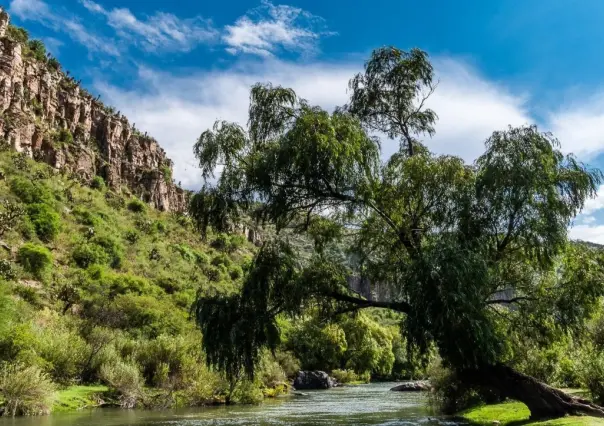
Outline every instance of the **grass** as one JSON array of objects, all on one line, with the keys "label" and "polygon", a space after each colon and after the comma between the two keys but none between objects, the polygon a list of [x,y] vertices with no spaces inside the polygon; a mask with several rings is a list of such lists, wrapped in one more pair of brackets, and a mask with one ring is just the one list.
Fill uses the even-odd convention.
[{"label": "grass", "polygon": [[604,425],[604,419],[589,417],[568,417],[551,420],[539,421],[529,421],[530,412],[523,403],[512,401],[499,404],[483,406],[464,411],[459,415],[473,425],[492,425],[498,422],[502,426],[518,426],[522,425],[533,426],[597,426]]},{"label": "grass", "polygon": [[57,399],[53,407],[52,412],[64,412],[77,410],[85,408],[89,408],[98,405],[99,399],[104,393],[108,391],[108,387],[101,385],[91,385],[87,386],[71,386],[57,393]]}]

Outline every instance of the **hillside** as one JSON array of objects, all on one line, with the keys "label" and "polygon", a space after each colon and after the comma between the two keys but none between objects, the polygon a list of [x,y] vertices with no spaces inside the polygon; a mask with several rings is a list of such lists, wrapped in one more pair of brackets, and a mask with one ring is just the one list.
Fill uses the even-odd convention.
[{"label": "hillside", "polygon": [[[0,237],[3,248],[0,257],[0,360],[27,371],[31,366],[40,369],[58,386],[102,381],[111,385],[116,393],[115,399],[123,405],[138,404],[145,398],[137,393],[148,386],[164,389],[163,397],[174,398],[175,392],[193,391],[192,387],[200,384],[195,377],[206,374],[199,348],[200,335],[189,317],[189,309],[198,291],[232,291],[237,289],[243,266],[251,258],[253,247],[241,236],[209,236],[209,246],[203,243],[186,218],[179,214],[158,212],[137,199],[108,190],[100,178],[94,178],[93,187],[85,186],[55,171],[47,165],[30,160],[23,154],[5,150],[0,153],[0,201]],[[217,374],[210,388],[196,393],[197,403],[201,403],[223,393]],[[134,382],[134,389],[122,389],[124,375]],[[173,406],[175,401],[161,403]],[[106,371],[110,366],[118,371]]]},{"label": "hillside", "polygon": [[79,81],[62,70],[60,63],[47,52],[40,40],[29,40],[26,30],[11,25],[8,14],[0,7],[0,135],[13,149],[50,165],[55,169],[76,174],[82,181],[91,182],[95,176],[101,176],[112,189],[119,191],[125,186],[143,200],[161,210],[172,211],[184,211],[187,206],[187,193],[172,181],[172,162],[154,138],[140,131],[115,109],[104,104],[81,86]]}]

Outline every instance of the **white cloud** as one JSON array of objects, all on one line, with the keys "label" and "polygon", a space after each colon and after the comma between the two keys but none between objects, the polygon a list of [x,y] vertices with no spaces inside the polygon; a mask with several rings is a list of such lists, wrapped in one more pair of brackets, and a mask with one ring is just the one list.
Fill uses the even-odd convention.
[{"label": "white cloud", "polygon": [[107,10],[97,3],[90,0],[81,0],[82,5],[90,12],[102,15],[106,18],[108,25],[114,29],[119,37],[150,52],[171,51],[189,51],[200,43],[212,40],[218,36],[218,32],[213,28],[211,22],[200,17],[189,19],[181,19],[170,13],[157,12],[140,20],[128,8],[115,8]]},{"label": "white cloud", "polygon": [[582,159],[587,160],[592,159],[596,156],[604,151],[604,93],[601,92],[589,98],[582,98],[581,103],[570,103],[555,111],[549,115],[548,120],[552,132],[560,141],[565,152],[572,152]]},{"label": "white cloud", "polygon": [[284,5],[275,5],[265,0],[262,6],[241,17],[232,25],[227,25],[222,39],[227,46],[226,51],[232,54],[241,53],[253,54],[265,57],[273,56],[279,50],[295,51],[306,53],[313,53],[317,48],[317,44],[320,36],[328,34],[322,30],[323,20],[301,9]]},{"label": "white cloud", "polygon": [[[294,88],[300,96],[329,110],[348,101],[347,82],[362,66],[361,62],[339,64],[317,63],[300,64],[269,59],[258,63],[242,62],[230,69],[220,72],[201,72],[191,75],[179,76],[146,68],[141,69],[136,84],[129,90],[113,86],[103,81],[97,81],[96,88],[107,99],[130,118],[141,129],[155,136],[175,163],[175,178],[189,188],[199,187],[201,179],[192,156],[192,146],[198,136],[219,118],[246,124],[250,85],[259,82],[270,82]],[[459,155],[471,162],[483,151],[484,141],[493,130],[505,128],[508,124],[522,124],[530,121],[524,110],[522,98],[511,95],[505,89],[487,81],[462,63],[449,59],[436,60],[438,75],[441,81],[430,106],[436,110],[440,119],[436,126],[437,137],[425,141],[430,148],[438,152]],[[398,147],[398,142],[385,142],[385,153],[391,152]]]},{"label": "white cloud", "polygon": [[582,223],[585,224],[591,224],[595,222],[596,220],[597,219],[593,216],[585,216],[581,218]]},{"label": "white cloud", "polygon": [[89,51],[96,51],[105,53],[114,56],[118,56],[119,52],[114,43],[102,37],[95,34],[83,25],[74,17],[67,17],[62,14],[53,13],[47,4],[40,0],[12,0],[9,9],[10,13],[25,21],[29,20],[38,22],[55,31],[65,33],[75,41],[87,47]]},{"label": "white cloud", "polygon": [[590,215],[599,210],[604,209],[604,185],[601,185],[597,191],[597,197],[587,200],[581,213],[585,215]]},{"label": "white cloud", "polygon": [[604,225],[596,225],[592,226],[591,225],[574,225],[569,231],[569,235],[571,239],[576,240],[588,241],[600,244],[604,244]]}]

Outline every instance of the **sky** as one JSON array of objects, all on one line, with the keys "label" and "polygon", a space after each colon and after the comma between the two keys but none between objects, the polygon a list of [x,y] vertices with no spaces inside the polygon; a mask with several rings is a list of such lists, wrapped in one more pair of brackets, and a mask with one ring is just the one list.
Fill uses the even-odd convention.
[{"label": "sky", "polygon": [[[264,81],[294,88],[300,96],[329,110],[348,101],[347,81],[360,70],[373,48],[390,45],[406,50],[416,47],[428,51],[440,84],[428,104],[439,115],[435,136],[424,141],[433,152],[458,155],[470,163],[482,153],[485,139],[494,131],[512,125],[537,124],[541,130],[551,132],[560,140],[563,152],[572,153],[588,165],[604,168],[604,57],[601,46],[604,39],[604,0],[426,0],[290,1],[284,3],[264,1],[112,0],[10,0],[6,6],[14,23],[28,29],[32,38],[42,39],[47,47],[84,86],[127,116],[138,128],[156,137],[175,163],[174,177],[186,188],[197,189],[202,181],[191,150],[195,140],[217,119],[246,123],[250,85]],[[604,185],[596,198],[589,201],[570,229],[570,237],[604,244]],[[386,153],[398,144],[384,143]]]}]

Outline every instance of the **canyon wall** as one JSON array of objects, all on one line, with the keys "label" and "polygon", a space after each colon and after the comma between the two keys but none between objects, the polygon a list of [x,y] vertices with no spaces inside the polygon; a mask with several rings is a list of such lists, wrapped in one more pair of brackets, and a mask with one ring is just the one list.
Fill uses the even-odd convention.
[{"label": "canyon wall", "polygon": [[189,194],[172,181],[172,162],[154,138],[142,133],[129,123],[128,119],[104,104],[81,87],[78,81],[63,72],[56,61],[36,59],[26,44],[17,41],[12,37],[8,14],[0,8],[0,137],[14,149],[46,163],[61,172],[72,173],[84,181],[89,181],[97,175],[103,177],[108,186],[117,191],[126,190],[159,209],[166,211],[185,211]]}]

